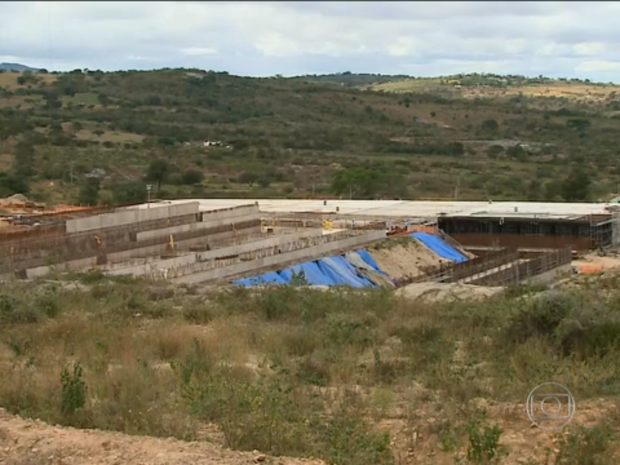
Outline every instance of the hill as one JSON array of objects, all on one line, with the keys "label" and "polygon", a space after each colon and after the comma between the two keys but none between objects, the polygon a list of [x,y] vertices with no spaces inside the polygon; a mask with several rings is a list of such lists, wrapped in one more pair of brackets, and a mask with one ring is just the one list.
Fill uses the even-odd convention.
[{"label": "hill", "polygon": [[33,68],[25,65],[14,63],[9,63],[3,62],[5,63],[0,63],[0,71],[23,72],[28,71],[33,72],[37,72],[41,70],[37,68]]},{"label": "hill", "polygon": [[145,181],[154,183],[157,197],[201,196],[210,197],[305,197],[350,196],[354,198],[423,198],[569,200],[606,198],[617,191],[620,180],[619,152],[620,102],[616,86],[515,76],[465,75],[453,78],[405,79],[401,76],[339,74],[324,76],[249,78],[192,69],[165,69],[152,71],[44,73],[0,73],[0,172],[0,198],[19,191],[38,201],[55,202],[103,203],[137,201],[146,197]]}]

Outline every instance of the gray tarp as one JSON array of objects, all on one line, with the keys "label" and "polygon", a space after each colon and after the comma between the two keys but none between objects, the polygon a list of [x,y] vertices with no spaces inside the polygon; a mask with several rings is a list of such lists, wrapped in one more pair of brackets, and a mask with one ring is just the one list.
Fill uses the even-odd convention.
[{"label": "gray tarp", "polygon": [[347,261],[357,269],[360,274],[379,286],[390,287],[394,288],[395,284],[384,274],[377,272],[372,266],[365,262],[357,252],[348,252],[345,256]]}]

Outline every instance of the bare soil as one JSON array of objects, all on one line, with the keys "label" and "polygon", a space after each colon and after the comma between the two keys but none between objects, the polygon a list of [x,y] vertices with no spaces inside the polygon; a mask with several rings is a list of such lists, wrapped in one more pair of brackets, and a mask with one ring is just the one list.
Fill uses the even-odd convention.
[{"label": "bare soil", "polygon": [[501,287],[489,287],[466,284],[454,283],[447,283],[426,282],[422,283],[413,283],[397,290],[397,294],[412,299],[428,301],[453,300],[469,300],[484,299],[499,293],[504,289]]},{"label": "bare soil", "polygon": [[381,269],[392,279],[401,279],[407,277],[413,277],[422,274],[422,267],[435,266],[444,263],[450,262],[440,257],[417,240],[406,245],[397,245],[388,249],[373,250],[369,250],[370,254],[375,260]]},{"label": "bare soil", "polygon": [[114,432],[57,427],[35,420],[27,420],[11,415],[0,409],[0,464],[13,465],[31,465],[38,464],[71,465],[75,464],[106,465],[236,465],[260,463],[290,465],[325,465],[319,460],[296,459],[268,457],[258,452],[234,452],[207,442],[185,442],[178,440],[126,435]]}]

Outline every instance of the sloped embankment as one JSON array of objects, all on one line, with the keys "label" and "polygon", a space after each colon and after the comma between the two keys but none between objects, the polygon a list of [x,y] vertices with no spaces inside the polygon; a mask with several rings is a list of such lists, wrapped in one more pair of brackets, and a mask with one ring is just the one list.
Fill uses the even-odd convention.
[{"label": "sloped embankment", "polygon": [[375,248],[370,248],[368,251],[381,269],[392,279],[397,280],[422,274],[425,267],[434,266],[445,263],[450,263],[451,261],[443,258],[428,248],[415,238],[410,239],[390,246]]}]

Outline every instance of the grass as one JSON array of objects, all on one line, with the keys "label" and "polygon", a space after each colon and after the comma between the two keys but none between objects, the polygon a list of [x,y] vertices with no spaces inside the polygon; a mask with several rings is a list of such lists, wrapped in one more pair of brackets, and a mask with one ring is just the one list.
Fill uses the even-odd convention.
[{"label": "grass", "polygon": [[[18,83],[17,80],[21,73],[5,72],[0,73],[0,86],[8,90],[14,90],[28,86],[23,86]],[[57,76],[49,74],[36,74],[42,84],[47,85],[53,84],[56,80]]]},{"label": "grass", "polygon": [[[329,463],[393,464],[404,461],[413,437],[423,437],[412,463],[429,463],[427,452],[436,458],[469,457],[475,463],[488,463],[492,457],[519,457],[522,452],[505,434],[521,434],[532,445],[545,440],[529,427],[522,405],[531,387],[549,379],[568,385],[579,402],[575,433],[588,441],[565,440],[564,457],[577,454],[583,464],[593,457],[614,458],[613,439],[618,423],[608,404],[620,393],[617,313],[620,303],[616,280],[604,280],[573,290],[533,297],[523,291],[484,302],[424,303],[397,298],[390,290],[344,291],[284,287],[262,292],[234,288],[200,293],[181,288],[163,288],[147,281],[115,280],[85,274],[77,286],[65,282],[4,285],[0,291],[0,323],[3,327],[0,360],[5,375],[0,387],[0,405],[13,413],[60,424],[122,431],[126,433],[217,441],[238,450],[260,450],[268,454],[324,458]],[[588,417],[596,410],[610,419],[608,429],[588,433],[588,428],[603,428]]]},{"label": "grass", "polygon": [[481,97],[485,98],[512,97],[519,95],[527,97],[559,98],[580,99],[594,101],[604,101],[613,93],[620,92],[620,85],[610,84],[605,85],[556,81],[538,84],[510,85],[506,87],[477,86],[473,87],[458,87],[458,80],[454,80],[452,84],[443,84],[441,79],[406,79],[372,85],[371,89],[377,91],[402,93],[427,91],[437,91],[441,89],[454,95],[469,98]]}]

